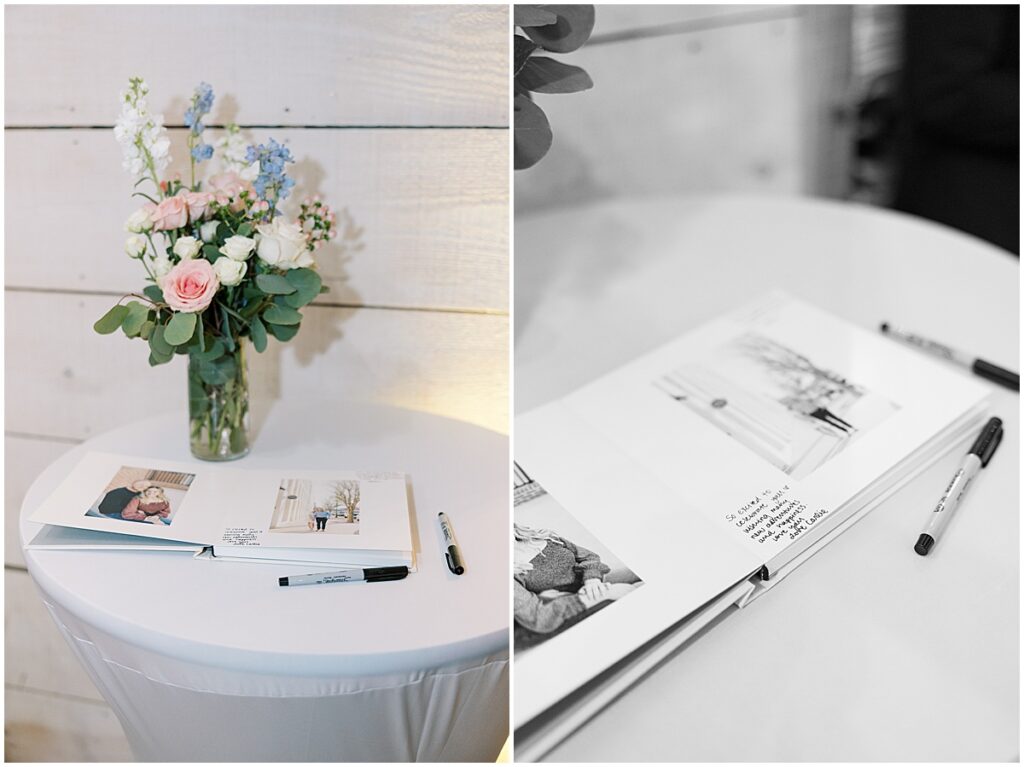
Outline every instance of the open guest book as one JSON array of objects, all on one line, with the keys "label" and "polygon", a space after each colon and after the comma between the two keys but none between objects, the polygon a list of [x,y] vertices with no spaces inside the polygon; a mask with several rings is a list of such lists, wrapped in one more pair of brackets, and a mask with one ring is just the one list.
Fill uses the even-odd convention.
[{"label": "open guest book", "polygon": [[569,394],[516,418],[514,601],[517,759],[538,759],[699,630],[768,591],[841,532],[943,454],[972,440],[984,421],[988,388],[979,381],[783,294],[776,293],[708,323]]},{"label": "open guest book", "polygon": [[32,515],[30,520],[46,524],[28,546],[35,548],[64,549],[185,550],[216,559],[265,560],[360,566],[414,566],[405,474],[395,472],[246,470],[90,451]]}]

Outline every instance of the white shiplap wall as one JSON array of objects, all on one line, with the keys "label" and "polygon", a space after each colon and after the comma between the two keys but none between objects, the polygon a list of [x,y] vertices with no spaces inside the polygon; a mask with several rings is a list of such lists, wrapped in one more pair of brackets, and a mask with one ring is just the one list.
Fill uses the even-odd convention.
[{"label": "white shiplap wall", "polygon": [[[119,92],[133,74],[147,78],[153,111],[163,111],[167,125],[179,125],[191,89],[203,79],[218,96],[210,124],[240,123],[252,140],[285,140],[296,158],[294,200],[318,192],[340,212],[342,241],[320,252],[320,268],[331,291],[310,307],[298,338],[251,357],[254,397],[268,399],[320,392],[328,379],[340,400],[375,400],[438,413],[506,432],[508,387],[508,10],[506,6],[22,6],[5,8],[5,371],[5,564],[23,565],[15,522],[26,489],[44,466],[80,440],[155,410],[186,409],[184,361],[150,370],[142,343],[93,333],[91,324],[125,292],[142,287],[138,265],[124,257],[122,222],[136,204],[112,134]],[[80,722],[94,722],[98,701],[81,701],[59,685],[76,674],[72,663],[61,675],[34,670],[28,637],[54,631],[43,613],[25,608],[7,621],[24,629],[8,636],[8,703],[25,703],[7,717],[9,735],[52,723],[30,722],[33,702],[57,699]],[[34,604],[26,575],[8,569],[8,607]],[[184,129],[171,130],[176,169],[187,171]],[[16,734],[7,746],[25,754],[26,742]],[[59,749],[36,752],[40,757],[64,758]]]}]

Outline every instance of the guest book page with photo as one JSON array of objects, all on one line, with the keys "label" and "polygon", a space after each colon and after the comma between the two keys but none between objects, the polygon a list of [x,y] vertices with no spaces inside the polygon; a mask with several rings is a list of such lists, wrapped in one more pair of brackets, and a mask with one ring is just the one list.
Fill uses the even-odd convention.
[{"label": "guest book page with photo", "polygon": [[[983,418],[988,388],[980,382],[784,294],[775,293],[696,329],[556,401],[517,417],[516,573],[516,726],[523,724],[660,633],[747,579],[757,593],[921,468],[964,439]],[[555,560],[575,534],[587,553],[613,558],[603,569],[583,564],[585,572],[602,577],[603,589],[579,579],[562,589],[577,598],[565,620],[552,619],[560,595],[544,591],[558,579]],[[618,584],[624,570],[635,575],[636,584],[627,589]]]},{"label": "guest book page with photo", "polygon": [[94,533],[88,536],[70,536],[45,528],[33,545],[50,548],[113,547],[98,534],[123,541],[119,548],[131,548],[134,541],[155,539],[187,549],[211,546],[214,556],[260,559],[334,561],[339,555],[346,564],[412,564],[412,546],[405,474],[395,472],[359,471],[244,470],[105,453],[88,452],[32,516],[32,521]]}]

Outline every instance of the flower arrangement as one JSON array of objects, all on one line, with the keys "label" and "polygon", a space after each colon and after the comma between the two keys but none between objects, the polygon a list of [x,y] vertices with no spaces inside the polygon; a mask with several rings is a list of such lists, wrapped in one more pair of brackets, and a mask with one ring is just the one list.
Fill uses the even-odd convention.
[{"label": "flower arrangement", "polygon": [[[229,126],[216,145],[205,142],[203,120],[213,107],[214,92],[205,82],[196,87],[183,117],[188,132],[189,178],[187,186],[179,177],[161,178],[171,162],[170,143],[161,115],[151,114],[147,103],[148,87],[141,78],[132,78],[121,96],[121,112],[113,132],[123,151],[123,168],[136,179],[135,188],[148,183],[153,189],[133,193],[147,201],[126,220],[126,255],[142,264],[148,284],[141,293],[126,296],[95,323],[94,330],[105,335],[121,329],[128,338],[140,338],[148,344],[150,366],[168,363],[176,354],[189,356],[189,398],[192,451],[198,457],[217,460],[239,457],[248,451],[248,393],[244,350],[247,338],[257,352],[266,350],[269,335],[284,343],[297,334],[303,317],[299,310],[327,290],[316,270],[315,251],[335,236],[335,213],[317,197],[303,202],[296,220],[289,220],[278,209],[296,183],[285,171],[294,160],[288,148],[272,139],[265,144],[247,146],[238,126]],[[199,170],[218,150],[222,169],[200,181]]]},{"label": "flower arrangement", "polygon": [[538,52],[568,53],[580,48],[590,37],[595,21],[594,5],[518,5],[514,6],[514,25],[522,30],[522,34],[513,33],[514,53],[514,168],[518,170],[532,167],[546,155],[553,141],[550,125],[544,112],[533,100],[531,93],[560,94],[577,92],[592,88],[593,84],[587,72],[579,67],[568,65],[547,56],[539,56]]}]

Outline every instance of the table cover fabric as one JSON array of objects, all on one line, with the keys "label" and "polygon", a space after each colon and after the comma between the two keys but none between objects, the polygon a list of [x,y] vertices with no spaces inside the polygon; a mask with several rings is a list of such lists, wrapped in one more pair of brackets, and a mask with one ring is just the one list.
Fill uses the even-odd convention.
[{"label": "table cover fabric", "polygon": [[[316,570],[318,566],[193,560],[189,554],[160,552],[26,551],[26,560],[51,615],[105,699],[117,713],[136,758],[147,761],[493,761],[508,735],[507,440],[502,436],[458,422],[392,408],[366,407],[346,416],[344,436],[331,442],[301,436],[320,433],[312,423],[332,410],[276,406],[261,431],[251,457],[231,468],[396,468],[410,473],[418,571],[402,581],[281,589],[277,577]],[[187,459],[186,418],[173,413],[97,437],[53,463],[28,491],[22,512],[22,538],[29,541],[39,527],[25,519],[87,448],[177,460]],[[468,561],[466,576],[453,576],[444,565],[435,517],[440,509],[449,512]]]}]

